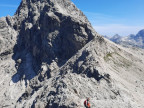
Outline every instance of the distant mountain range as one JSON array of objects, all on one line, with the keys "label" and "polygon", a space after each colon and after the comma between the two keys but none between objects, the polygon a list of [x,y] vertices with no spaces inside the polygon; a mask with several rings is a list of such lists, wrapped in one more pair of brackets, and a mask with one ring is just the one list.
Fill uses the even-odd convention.
[{"label": "distant mountain range", "polygon": [[103,36],[110,40],[118,44],[122,45],[126,47],[130,46],[135,47],[144,48],[144,29],[142,30],[140,30],[136,35],[132,34],[128,36],[124,36],[124,37],[117,34],[111,37],[105,36]]}]

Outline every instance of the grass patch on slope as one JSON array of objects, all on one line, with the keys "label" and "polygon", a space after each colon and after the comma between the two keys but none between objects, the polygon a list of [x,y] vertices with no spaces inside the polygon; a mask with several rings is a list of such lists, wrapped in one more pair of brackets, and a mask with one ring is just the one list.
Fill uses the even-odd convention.
[{"label": "grass patch on slope", "polygon": [[124,67],[128,68],[129,67],[132,65],[132,62],[127,59],[119,54],[115,52],[110,53],[106,54],[106,56],[104,56],[104,59],[106,62],[111,61],[113,62],[115,66]]}]

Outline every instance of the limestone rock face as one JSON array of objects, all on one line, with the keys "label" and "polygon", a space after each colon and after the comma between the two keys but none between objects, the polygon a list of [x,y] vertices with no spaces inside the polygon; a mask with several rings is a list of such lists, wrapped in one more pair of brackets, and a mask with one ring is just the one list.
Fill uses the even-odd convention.
[{"label": "limestone rock face", "polygon": [[11,53],[12,53],[13,48],[16,43],[16,39],[17,33],[11,26],[13,22],[13,18],[9,16],[8,15],[5,19],[4,17],[0,19],[0,52],[1,56],[7,55]]},{"label": "limestone rock face", "polygon": [[[29,55],[33,57],[32,61],[34,66],[33,68],[37,74],[43,62],[49,65],[51,65],[53,61],[58,67],[62,65],[80,49],[87,43],[94,38],[97,34],[92,28],[91,25],[81,11],[77,9],[73,3],[72,4],[70,0],[23,0],[20,5],[15,15],[15,19],[17,20],[14,25],[14,28],[19,32],[18,36],[19,38],[17,41],[17,45],[15,46],[16,54],[15,59],[25,59],[26,57],[22,56],[23,52],[28,53],[29,53]],[[49,69],[47,73],[49,78],[51,69]]]},{"label": "limestone rock face", "polygon": [[137,50],[127,49],[117,45],[97,34],[83,13],[69,0],[23,0],[13,17],[8,16],[0,19],[0,80],[0,107],[15,108],[82,108],[84,107],[83,103],[86,97],[90,97],[91,106],[95,108],[97,107],[102,108],[143,108],[144,106],[143,102],[144,96],[144,82],[143,78],[144,74],[144,50]]}]

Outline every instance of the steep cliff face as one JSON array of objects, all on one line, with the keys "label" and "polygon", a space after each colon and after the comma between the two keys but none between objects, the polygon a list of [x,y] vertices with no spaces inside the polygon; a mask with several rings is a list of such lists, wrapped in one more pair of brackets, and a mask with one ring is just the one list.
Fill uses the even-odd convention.
[{"label": "steep cliff face", "polygon": [[0,107],[17,108],[82,108],[84,99],[87,97],[91,97],[91,103],[92,107],[109,108],[132,108],[143,107],[144,89],[143,81],[144,71],[143,65],[144,63],[143,51],[136,53],[128,49],[123,48],[105,39],[96,33],[83,13],[69,0],[22,0],[21,4],[13,17],[8,16],[0,19],[0,47],[1,45],[0,54],[0,103]]},{"label": "steep cliff face", "polygon": [[[38,72],[40,68],[37,68],[37,65],[41,66],[42,63],[46,63],[50,65],[52,62],[56,62],[55,63],[58,67],[62,65],[80,49],[97,35],[92,28],[91,25],[81,11],[76,8],[75,5],[68,0],[57,0],[59,1],[53,0],[23,0],[20,5],[15,15],[16,21],[14,25],[14,28],[19,32],[18,36],[17,45],[15,46],[16,54],[15,59],[25,59],[25,58],[22,54],[25,49],[25,53],[29,53],[33,58],[34,63],[34,67],[36,63],[36,67],[33,69],[37,72]],[[50,76],[49,72],[52,70],[49,70],[48,75],[49,78]]]}]

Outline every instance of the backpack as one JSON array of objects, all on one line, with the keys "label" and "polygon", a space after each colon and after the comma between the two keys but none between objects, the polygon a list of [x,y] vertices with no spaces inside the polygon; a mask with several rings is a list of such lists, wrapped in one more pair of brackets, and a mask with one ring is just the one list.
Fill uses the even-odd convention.
[{"label": "backpack", "polygon": [[87,100],[84,101],[84,105],[86,108],[87,104]]}]

